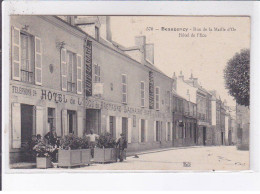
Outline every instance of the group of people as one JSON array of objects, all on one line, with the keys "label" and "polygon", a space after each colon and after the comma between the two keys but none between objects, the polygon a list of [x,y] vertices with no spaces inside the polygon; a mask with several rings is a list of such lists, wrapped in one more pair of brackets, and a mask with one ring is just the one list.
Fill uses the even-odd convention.
[{"label": "group of people", "polygon": [[[32,152],[35,145],[45,140],[49,144],[56,148],[57,148],[52,154],[52,160],[55,161],[57,160],[57,156],[59,145],[60,147],[60,142],[58,137],[54,128],[53,128],[44,136],[44,140],[42,138],[40,134],[32,136],[31,142],[30,140],[29,142],[29,147]],[[118,148],[119,152],[118,157],[121,163],[123,161],[124,157],[124,149],[128,148],[127,147],[127,143],[124,133],[120,134],[120,138],[117,139],[116,144]],[[87,134],[86,137],[89,138],[91,153],[92,158],[94,158],[94,149],[96,145],[96,143],[99,137],[100,136],[94,133],[93,129],[91,129],[90,132],[90,134]]]},{"label": "group of people", "polygon": [[[119,152],[118,156],[121,163],[122,162],[124,158],[124,149],[128,148],[127,147],[127,142],[124,134],[122,134],[124,133],[120,134],[120,138],[117,139],[116,144],[118,147]],[[96,143],[97,139],[98,141],[99,135],[95,134],[94,133],[92,129],[91,128],[90,132],[91,133],[85,136],[88,137],[90,141],[90,145],[91,153],[92,158],[94,158],[94,149],[96,145]]]}]

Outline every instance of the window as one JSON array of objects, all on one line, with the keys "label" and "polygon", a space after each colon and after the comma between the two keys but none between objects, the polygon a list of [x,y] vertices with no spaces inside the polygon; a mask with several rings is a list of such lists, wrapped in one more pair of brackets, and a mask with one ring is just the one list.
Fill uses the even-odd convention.
[{"label": "window", "polygon": [[122,74],[122,103],[127,103],[127,76],[124,74]]},{"label": "window", "polygon": [[145,142],[145,120],[143,119],[141,119],[141,142]]},{"label": "window", "polygon": [[169,122],[167,122],[167,134],[166,138],[168,138],[165,140],[170,141],[171,139],[171,123]]},{"label": "window", "polygon": [[32,37],[29,35],[21,33],[21,70],[21,80],[22,82],[33,83],[33,73],[34,69],[33,62],[33,52]]},{"label": "window", "polygon": [[160,91],[159,87],[156,87],[155,92],[156,108],[156,110],[159,110],[160,108]]},{"label": "window", "polygon": [[141,89],[140,87],[141,91],[141,107],[144,107],[145,105],[145,85],[143,81],[141,83]]},{"label": "window", "polygon": [[53,108],[48,108],[48,123],[49,131],[53,129],[55,129],[55,124],[56,126],[55,119],[55,109]]},{"label": "window", "polygon": [[68,51],[64,48],[62,48],[61,51],[61,86],[63,91],[66,91],[74,93],[82,94],[82,86],[83,86],[82,82],[83,78],[82,73],[83,73],[82,60],[82,56],[78,54]]},{"label": "window", "polygon": [[31,35],[26,32],[23,32],[19,29],[15,27],[12,27],[12,55],[11,53],[12,59],[12,79],[28,83],[40,85],[42,84],[42,68],[41,43],[41,39],[37,37]]},{"label": "window", "polygon": [[73,53],[69,51],[67,51],[67,64],[68,68],[67,79],[67,91],[75,93],[76,91],[75,74],[77,66],[76,65],[76,55]]},{"label": "window", "polygon": [[69,134],[72,134],[77,135],[77,124],[76,111],[69,110],[67,111],[67,115],[68,119],[67,117],[68,123],[68,130]]},{"label": "window", "polygon": [[100,76],[100,66],[96,64],[94,66],[94,82],[96,83],[100,83],[100,79],[101,81]]}]

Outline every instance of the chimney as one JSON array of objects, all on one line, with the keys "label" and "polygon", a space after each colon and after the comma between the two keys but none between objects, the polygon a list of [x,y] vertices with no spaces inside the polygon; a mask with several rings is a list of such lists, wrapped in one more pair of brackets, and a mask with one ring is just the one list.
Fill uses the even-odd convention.
[{"label": "chimney", "polygon": [[145,47],[145,53],[146,51],[145,55],[147,60],[153,64],[154,64],[154,44],[146,44]]},{"label": "chimney", "polygon": [[110,22],[110,16],[106,16],[106,38],[110,43],[112,40],[111,25]]},{"label": "chimney", "polygon": [[75,25],[76,25],[88,34],[94,38],[98,40],[99,40],[100,32],[100,27],[101,25],[98,17],[96,16],[78,16],[75,21]]},{"label": "chimney", "polygon": [[182,71],[180,71],[180,74],[178,78],[183,80],[184,82],[184,74],[183,76]]},{"label": "chimney", "polygon": [[177,78],[175,73],[174,71],[172,78],[172,88],[175,92],[177,89]]},{"label": "chimney", "polygon": [[141,64],[142,63],[144,63],[146,58],[146,50],[145,52],[146,45],[145,47],[146,43],[146,37],[144,36],[136,36],[135,39],[135,45],[139,47],[142,54]]}]

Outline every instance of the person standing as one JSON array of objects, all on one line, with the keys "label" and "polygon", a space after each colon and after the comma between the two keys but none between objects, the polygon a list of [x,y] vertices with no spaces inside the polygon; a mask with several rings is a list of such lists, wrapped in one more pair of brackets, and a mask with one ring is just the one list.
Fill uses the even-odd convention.
[{"label": "person standing", "polygon": [[119,151],[119,156],[120,162],[122,162],[124,158],[124,149],[127,148],[127,143],[125,135],[122,133],[121,135],[120,133],[120,138],[118,139],[116,144],[117,144]]},{"label": "person standing", "polygon": [[99,137],[99,135],[95,134],[94,133],[92,128],[90,131],[90,134],[86,135],[87,138],[89,138],[90,143],[91,155],[93,159],[94,157],[94,150],[96,143],[96,141]]},{"label": "person standing", "polygon": [[44,137],[48,142],[50,145],[55,146],[56,144],[57,139],[57,135],[54,127],[53,129],[52,127],[51,131],[48,132]]}]

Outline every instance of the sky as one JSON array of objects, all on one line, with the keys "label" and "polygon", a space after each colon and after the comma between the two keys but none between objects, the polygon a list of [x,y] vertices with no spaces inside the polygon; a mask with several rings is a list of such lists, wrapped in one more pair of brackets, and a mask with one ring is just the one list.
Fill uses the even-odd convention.
[{"label": "sky", "polygon": [[[222,100],[226,99],[229,106],[235,106],[235,102],[228,92],[225,88],[223,72],[228,60],[233,57],[235,53],[245,48],[250,48],[250,17],[196,17],[174,16],[111,16],[111,23],[112,40],[126,46],[135,46],[134,39],[135,36],[145,35],[148,43],[154,43],[154,53],[155,65],[168,76],[172,77],[174,71],[178,76],[181,70],[186,80],[188,79],[192,72],[194,77],[197,77],[202,86],[209,90],[217,90]],[[163,28],[169,29],[171,31],[161,30]]]}]

